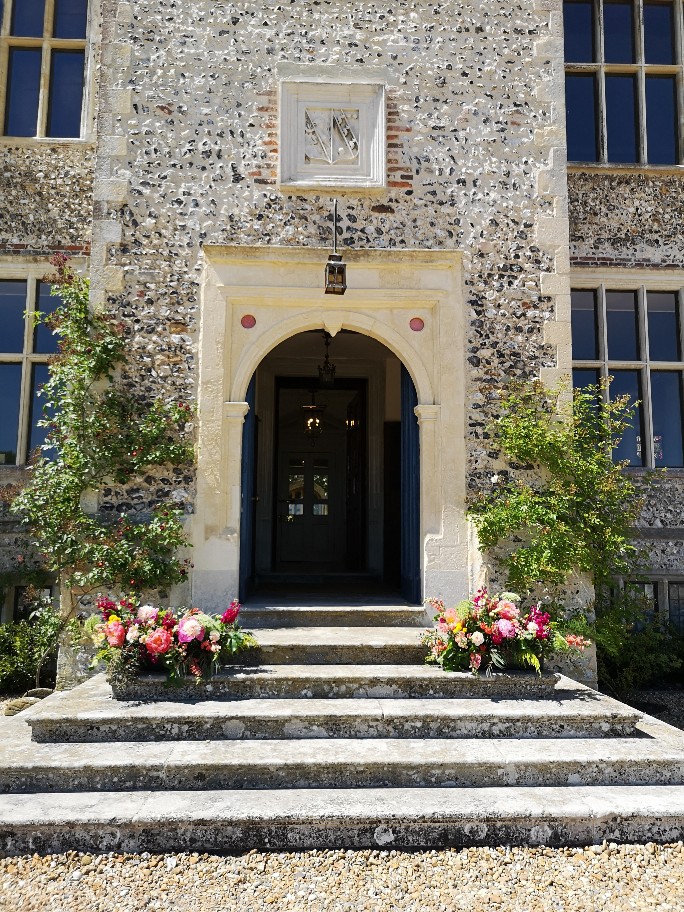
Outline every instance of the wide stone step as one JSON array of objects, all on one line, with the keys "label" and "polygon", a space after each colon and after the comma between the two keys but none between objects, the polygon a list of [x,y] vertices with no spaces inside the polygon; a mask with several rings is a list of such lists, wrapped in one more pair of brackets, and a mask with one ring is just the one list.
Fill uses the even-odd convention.
[{"label": "wide stone step", "polygon": [[[192,679],[170,687],[163,675],[149,675],[125,682],[114,682],[113,693],[118,699],[128,701],[169,700],[173,701],[228,700],[281,697],[314,698],[444,698],[482,696],[490,698],[510,698],[512,694],[521,699],[552,697],[560,676],[556,674],[537,675],[523,672],[510,672],[485,676],[474,676],[468,673],[446,673],[437,667],[424,665],[346,664],[295,665],[280,664],[250,667],[240,666],[225,669],[207,683],[199,685]],[[581,685],[576,687],[583,695],[588,690]]]},{"label": "wide stone step", "polygon": [[305,627],[291,628],[265,628],[258,631],[259,648],[246,658],[246,664],[414,664],[423,662],[427,650],[420,642],[420,630],[408,627]]},{"label": "wide stone step", "polygon": [[309,605],[295,606],[248,605],[244,607],[240,616],[240,623],[246,629],[281,628],[324,626],[345,627],[381,627],[402,626],[424,628],[428,626],[423,608],[403,605],[393,605],[313,606]]},{"label": "wide stone step", "polygon": [[557,689],[555,699],[538,700],[470,698],[441,701],[430,699],[350,699],[280,698],[226,701],[128,703],[111,699],[111,689],[102,674],[70,691],[55,694],[25,714],[36,742],[73,742],[136,741],[308,738],[553,738],[622,737],[633,735],[642,714],[591,690],[579,699],[576,692]]},{"label": "wide stone step", "polygon": [[278,792],[221,790],[169,792],[163,796],[150,791],[15,795],[0,796],[0,850],[13,853],[56,853],[74,850],[89,852],[156,852],[191,851],[220,853],[255,848],[281,849],[324,848],[400,848],[512,844],[556,846],[598,844],[604,840],[622,842],[676,842],[684,837],[684,787],[597,786],[564,788],[492,787],[477,789],[335,789],[287,790]]},{"label": "wide stone step", "polygon": [[64,744],[36,744],[28,757],[25,750],[5,744],[0,755],[0,792],[76,791],[152,789],[159,790],[415,787],[557,786],[578,785],[684,785],[684,748],[643,739],[575,739],[570,749],[566,739],[339,739],[237,740],[148,743],[110,742],[105,749],[98,743]]}]

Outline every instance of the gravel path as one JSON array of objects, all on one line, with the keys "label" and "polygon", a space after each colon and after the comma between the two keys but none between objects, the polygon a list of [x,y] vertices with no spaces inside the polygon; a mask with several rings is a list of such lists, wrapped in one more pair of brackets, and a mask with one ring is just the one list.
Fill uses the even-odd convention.
[{"label": "gravel path", "polygon": [[684,907],[684,848],[681,842],[672,845],[618,846],[614,844],[582,848],[485,848],[420,852],[380,851],[313,851],[297,853],[263,853],[254,851],[241,856],[221,857],[205,855],[90,855],[75,854],[0,859],[0,911],[5,912],[146,912],[261,912],[265,910],[326,910],[384,912],[424,912],[599,912],[641,912],[680,912]]}]

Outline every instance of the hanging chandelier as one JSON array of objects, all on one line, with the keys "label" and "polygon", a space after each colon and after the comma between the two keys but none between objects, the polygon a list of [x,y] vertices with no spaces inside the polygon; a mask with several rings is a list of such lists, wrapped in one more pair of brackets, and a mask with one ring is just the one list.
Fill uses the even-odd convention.
[{"label": "hanging chandelier", "polygon": [[318,365],[319,381],[319,386],[323,389],[329,389],[334,387],[336,368],[335,364],[330,362],[329,353],[331,338],[330,334],[325,330],[323,334],[325,349],[324,365]]},{"label": "hanging chandelier", "polygon": [[303,430],[306,437],[312,440],[312,444],[323,432],[323,414],[325,409],[325,405],[317,405],[315,397],[315,390],[311,390],[311,403],[302,406],[302,410],[304,418],[304,425]]}]

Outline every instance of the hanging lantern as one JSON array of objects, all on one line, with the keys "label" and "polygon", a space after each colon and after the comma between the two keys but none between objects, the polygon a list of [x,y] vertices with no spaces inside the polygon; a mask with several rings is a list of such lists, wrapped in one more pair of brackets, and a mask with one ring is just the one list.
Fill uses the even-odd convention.
[{"label": "hanging lantern", "polygon": [[337,202],[335,199],[333,214],[333,251],[329,256],[325,269],[325,294],[343,295],[347,289],[346,278],[346,265],[343,261],[342,255],[337,253],[337,224],[338,220],[337,207]]},{"label": "hanging lantern", "polygon": [[311,404],[306,404],[302,406],[302,410],[304,418],[304,424],[303,431],[306,436],[314,442],[323,432],[323,414],[325,409],[325,405],[317,405],[315,398],[315,391],[311,389]]},{"label": "hanging lantern", "polygon": [[329,353],[329,349],[331,338],[328,332],[324,332],[325,356],[323,365],[318,365],[319,381],[319,386],[323,389],[329,389],[334,387],[335,380],[336,366],[330,362]]}]

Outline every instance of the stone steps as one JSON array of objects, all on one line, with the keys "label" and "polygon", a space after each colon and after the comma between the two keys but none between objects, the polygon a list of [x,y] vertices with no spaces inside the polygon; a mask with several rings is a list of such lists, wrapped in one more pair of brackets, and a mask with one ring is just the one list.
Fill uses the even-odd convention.
[{"label": "stone steps", "polygon": [[305,627],[261,628],[258,633],[259,648],[245,659],[245,664],[371,664],[410,665],[423,662],[427,651],[420,641],[421,631],[416,628],[397,626],[375,627]]},{"label": "stone steps", "polygon": [[123,730],[130,741],[182,741],[235,739],[326,738],[612,738],[633,736],[641,714],[605,696],[592,692],[578,700],[576,691],[557,688],[553,698],[520,700],[479,697],[453,698],[443,701],[433,699],[315,698],[282,698],[199,702],[161,701],[133,704],[112,700],[111,689],[101,674],[75,689],[55,695],[26,714],[34,741],[64,743],[118,741]]},{"label": "stone steps", "polygon": [[421,607],[398,605],[385,605],[381,606],[363,605],[345,607],[341,606],[274,606],[267,604],[243,607],[240,617],[240,624],[247,629],[281,628],[304,627],[366,627],[403,626],[423,628],[427,626],[425,610]]},{"label": "stone steps", "polygon": [[556,846],[597,844],[603,841],[677,842],[684,832],[684,788],[663,786],[523,787],[514,787],[402,789],[304,789],[244,791],[222,790],[168,792],[160,795],[159,791],[62,793],[0,796],[0,851],[7,853],[55,853],[69,850],[93,852],[243,851],[246,847],[292,850],[333,846],[341,848],[396,848],[520,844]]},{"label": "stone steps", "polygon": [[575,739],[570,750],[566,739],[334,739],[233,740],[178,742],[109,742],[104,750],[102,744],[36,745],[30,755],[4,747],[0,765],[0,793],[132,790],[187,790],[324,788],[439,787],[626,785],[684,785],[684,747],[657,745],[645,751],[642,739]]},{"label": "stone steps", "polygon": [[[425,666],[416,626],[312,626],[315,606],[289,605],[281,626],[257,629],[261,649],[251,660],[260,664],[230,667],[205,686],[188,680],[170,689],[160,675],[116,685],[115,697],[101,675],[69,693],[54,694],[20,716],[4,720],[0,755],[0,813],[0,849],[25,852],[77,849],[104,851],[233,851],[259,846],[272,848],[392,846],[403,847],[495,843],[567,844],[619,840],[679,840],[684,834],[684,734],[559,675],[512,672],[478,677]],[[367,622],[383,607],[359,605]],[[351,607],[337,605],[350,617]]]},{"label": "stone steps", "polygon": [[[471,697],[508,698],[513,694],[520,699],[544,698],[553,694],[559,678],[557,674],[532,675],[528,673],[514,672],[475,677],[468,673],[445,673],[438,668],[420,664],[408,665],[281,664],[249,667],[239,666],[225,669],[200,690],[193,679],[170,688],[163,675],[150,675],[128,683],[116,682],[115,693],[119,699],[133,701],[159,700],[197,702],[200,693],[212,700],[234,700],[264,698],[423,698],[446,699]],[[588,690],[577,684],[583,695]]]}]

